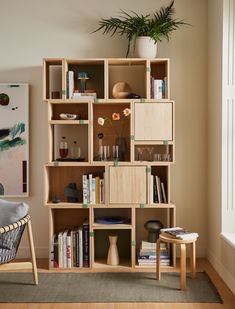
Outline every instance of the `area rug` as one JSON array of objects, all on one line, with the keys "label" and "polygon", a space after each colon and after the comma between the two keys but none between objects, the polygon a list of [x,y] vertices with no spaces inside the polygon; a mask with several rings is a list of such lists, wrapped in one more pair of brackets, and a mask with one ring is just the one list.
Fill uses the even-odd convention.
[{"label": "area rug", "polygon": [[155,279],[155,273],[72,273],[39,273],[39,286],[32,285],[32,273],[0,273],[0,302],[25,303],[87,303],[144,302],[161,302],[200,303],[221,303],[222,301],[218,292],[208,276],[205,272],[197,273],[197,277],[193,281],[189,276],[187,279],[187,291],[180,291],[180,273],[162,273],[160,282]]}]

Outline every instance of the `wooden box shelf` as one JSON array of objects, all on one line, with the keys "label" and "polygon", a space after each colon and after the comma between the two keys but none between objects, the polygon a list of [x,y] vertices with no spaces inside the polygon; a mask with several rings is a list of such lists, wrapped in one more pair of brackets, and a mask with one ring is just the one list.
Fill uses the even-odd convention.
[{"label": "wooden box shelf", "polygon": [[99,268],[106,265],[107,267],[107,259],[109,247],[109,235],[117,235],[117,246],[119,257],[120,263],[116,266],[112,266],[112,268],[120,268],[125,267],[132,268],[132,247],[131,243],[132,231],[131,229],[119,229],[118,227],[115,229],[94,229],[94,235],[93,239],[94,243],[94,268]]},{"label": "wooden box shelf", "polygon": [[[48,162],[45,166],[45,204],[49,212],[49,255],[51,260],[51,250],[55,235],[65,230],[72,230],[76,227],[89,224],[89,245],[85,247],[89,252],[89,268],[70,267],[71,271],[131,271],[145,267],[138,266],[138,254],[142,240],[147,241],[147,232],[144,228],[144,223],[149,220],[159,220],[167,227],[175,227],[175,205],[171,203],[170,176],[171,165],[175,162],[175,102],[170,99],[170,62],[168,58],[145,59],[138,58],[76,59],[53,58],[43,60],[43,100],[48,104],[48,143],[49,149]],[[108,236],[114,234],[118,236],[119,265],[113,266],[107,265],[109,242]],[[67,198],[64,190],[70,184],[75,184],[80,193],[74,202]],[[120,82],[127,84],[129,95],[121,97],[113,94],[113,87]],[[68,143],[68,155],[64,160],[60,156],[59,148],[63,135]],[[127,218],[124,223],[103,223],[97,219],[106,217]],[[72,156],[72,145],[80,146],[81,152],[80,158]],[[170,266],[175,265],[175,248],[170,246]],[[69,114],[76,115],[76,119],[62,119],[60,114]],[[54,269],[54,264],[50,261],[50,269]],[[103,118],[104,124],[100,124],[99,118]],[[54,270],[60,271],[61,267]]]},{"label": "wooden box shelf", "polygon": [[119,61],[115,59],[108,60],[108,86],[109,84],[108,92],[108,98],[113,99],[112,91],[115,84],[121,81],[129,85],[132,93],[138,94],[140,97],[145,98],[147,97],[147,93],[146,74],[147,74],[146,69],[147,64],[145,60],[139,59],[123,59]]},{"label": "wooden box shelf", "polygon": [[81,91],[80,86],[79,76],[79,72],[84,72],[87,74],[88,78],[86,81],[86,90],[97,94],[97,98],[102,99],[105,97],[105,80],[104,82],[105,74],[105,64],[104,60],[98,59],[91,60],[87,59],[82,59],[80,60],[67,60],[65,65],[66,71],[73,71],[74,73],[74,90],[79,92]]},{"label": "wooden box shelf", "polygon": [[77,203],[83,204],[82,192],[83,186],[83,175],[91,175],[94,177],[100,177],[100,179],[103,179],[105,174],[105,166],[47,166],[46,169],[47,184],[46,193],[46,202],[51,202],[55,196],[56,197],[59,198],[62,203],[66,203],[67,202],[66,198],[64,194],[64,189],[71,183],[75,183],[77,187],[81,192],[81,196],[78,200]]},{"label": "wooden box shelf", "polygon": [[159,163],[165,164],[168,163],[173,163],[174,159],[173,144],[168,143],[166,144],[162,144],[164,143],[159,144],[147,143],[149,144],[143,143],[134,143],[134,161],[137,162],[142,162],[154,164]]},{"label": "wooden box shelf", "polygon": [[49,104],[49,114],[48,116],[49,120],[61,120],[60,115],[61,114],[72,114],[77,115],[76,121],[77,120],[81,120],[88,121],[88,103],[86,102],[74,102],[70,103],[58,102],[53,102]]},{"label": "wooden box shelf", "polygon": [[[125,152],[123,159],[125,161],[130,161],[130,139],[131,133],[130,131],[131,127],[131,123],[130,116],[125,116],[123,112],[124,111],[131,108],[130,103],[122,103],[111,102],[107,103],[96,103],[92,104],[93,112],[93,154],[92,156],[94,161],[101,161],[99,147],[101,142],[104,147],[104,145],[109,147],[109,156],[106,161],[114,161],[113,154],[113,148],[117,143],[117,138],[122,137],[125,141],[126,145]],[[120,116],[120,120],[113,120],[112,116],[114,112]],[[105,121],[104,125],[99,125],[98,120],[101,116]],[[103,134],[103,138],[99,138],[99,134]]]}]

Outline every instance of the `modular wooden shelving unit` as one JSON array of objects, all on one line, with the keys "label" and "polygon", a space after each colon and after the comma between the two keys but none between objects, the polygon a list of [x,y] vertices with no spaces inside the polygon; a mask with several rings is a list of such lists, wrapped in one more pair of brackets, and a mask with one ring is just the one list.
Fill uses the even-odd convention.
[{"label": "modular wooden shelving unit", "polygon": [[[48,162],[45,166],[45,205],[49,210],[49,238],[63,229],[71,229],[82,224],[85,219],[89,220],[90,238],[90,266],[85,271],[105,270],[134,271],[145,269],[137,265],[137,257],[140,246],[142,240],[147,240],[147,232],[144,227],[144,223],[149,220],[159,219],[167,227],[175,226],[175,205],[171,203],[170,191],[170,166],[175,162],[175,102],[170,99],[169,59],[129,59],[43,59],[44,81],[43,99],[48,105],[48,115],[49,151]],[[97,124],[97,117],[109,117],[114,112],[122,113],[125,108],[130,108],[131,112],[125,134],[127,149],[124,161],[111,160],[107,161],[101,161],[96,157],[99,152],[98,133],[104,133],[103,145],[115,145],[115,136],[107,124],[102,127]],[[68,203],[64,196],[64,188],[71,182],[76,183],[78,188],[82,189],[82,174],[92,174],[104,178],[105,186],[105,202],[101,204],[83,204],[82,199],[77,203]],[[75,71],[75,89],[79,89],[79,81],[76,77],[78,71],[88,72],[89,78],[86,85],[87,89],[94,89],[97,94],[97,99],[67,99],[67,84],[66,77],[68,71]],[[84,162],[61,162],[57,160],[59,156],[59,140],[64,134],[67,138],[70,146],[74,138],[78,141]],[[159,176],[164,183],[166,194],[167,203],[150,203],[150,174]],[[117,266],[106,265],[108,242],[108,234],[115,230],[118,237],[118,246],[121,263]],[[112,95],[112,88],[118,81],[123,81],[129,84],[133,93],[140,95],[141,99],[115,99]],[[166,79],[166,91],[165,98],[156,100],[151,98],[151,75],[155,79]],[[96,224],[96,218],[102,216],[123,216],[129,218],[129,224]],[[171,161],[153,161],[145,150],[152,146],[152,152],[162,154],[169,152]],[[72,113],[81,115],[79,120],[60,120],[59,113]],[[172,245],[171,250],[171,266],[175,266],[175,251]],[[56,90],[60,98],[52,99],[50,94]],[[140,161],[138,154],[139,149],[144,149],[144,155]],[[60,203],[52,203],[53,196],[60,197]],[[121,129],[121,122],[116,121],[117,130]],[[73,270],[83,270],[74,266]]]}]

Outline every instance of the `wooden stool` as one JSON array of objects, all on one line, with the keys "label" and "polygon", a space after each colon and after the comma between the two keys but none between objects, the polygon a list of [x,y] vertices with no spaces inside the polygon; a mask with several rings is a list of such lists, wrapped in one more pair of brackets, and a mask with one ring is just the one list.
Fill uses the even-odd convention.
[{"label": "wooden stool", "polygon": [[190,240],[186,240],[176,239],[169,236],[169,237],[160,234],[158,239],[157,242],[157,253],[156,251],[157,259],[157,280],[161,280],[160,265],[160,243],[163,242],[174,244],[180,244],[180,248],[181,254],[180,259],[181,259],[180,263],[181,271],[181,290],[186,290],[186,244],[190,244],[190,261],[191,277],[193,280],[196,276],[196,242],[197,238]]}]

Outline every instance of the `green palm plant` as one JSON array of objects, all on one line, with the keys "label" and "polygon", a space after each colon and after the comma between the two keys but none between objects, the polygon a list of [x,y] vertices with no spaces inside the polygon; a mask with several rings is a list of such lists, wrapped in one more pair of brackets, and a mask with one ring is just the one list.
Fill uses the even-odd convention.
[{"label": "green palm plant", "polygon": [[178,29],[179,26],[184,25],[189,25],[182,20],[174,19],[173,16],[175,12],[174,6],[174,0],[166,7],[162,7],[153,14],[142,15],[132,11],[131,14],[123,10],[121,10],[119,17],[111,17],[107,19],[101,19],[99,22],[99,26],[93,33],[98,31],[103,30],[103,34],[109,34],[112,36],[116,33],[121,36],[126,36],[128,43],[127,51],[126,56],[128,56],[130,49],[130,44],[133,39],[134,41],[134,46],[137,37],[142,36],[148,36],[156,43],[164,38],[169,41],[170,35],[174,30]]}]

